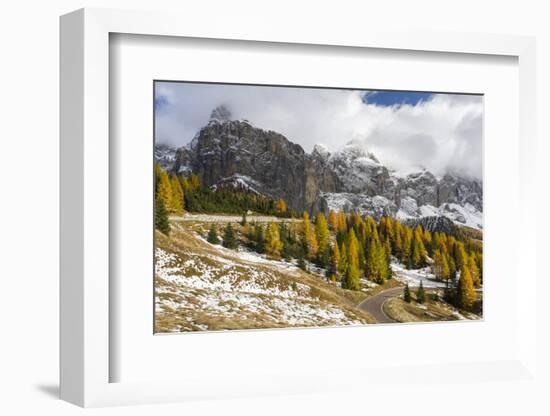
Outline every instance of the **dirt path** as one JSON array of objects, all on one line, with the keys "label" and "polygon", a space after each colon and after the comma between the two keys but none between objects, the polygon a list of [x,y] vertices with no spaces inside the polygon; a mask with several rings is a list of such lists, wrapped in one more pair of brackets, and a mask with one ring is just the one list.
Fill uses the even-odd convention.
[{"label": "dirt path", "polygon": [[[215,223],[239,222],[242,220],[242,216],[238,215],[207,214],[185,214],[181,216],[171,216],[169,220],[179,222],[189,222],[196,221],[194,222]],[[257,215],[251,215],[247,217],[247,221],[251,223],[258,222],[266,223],[267,222],[294,222],[301,221],[301,219],[291,218],[281,218],[273,216]]]},{"label": "dirt path", "polygon": [[396,321],[387,316],[384,311],[383,308],[384,303],[390,298],[396,297],[400,295],[403,291],[403,287],[399,287],[395,288],[389,289],[378,294],[368,298],[359,304],[357,307],[367,312],[372,316],[380,323],[395,323]]}]

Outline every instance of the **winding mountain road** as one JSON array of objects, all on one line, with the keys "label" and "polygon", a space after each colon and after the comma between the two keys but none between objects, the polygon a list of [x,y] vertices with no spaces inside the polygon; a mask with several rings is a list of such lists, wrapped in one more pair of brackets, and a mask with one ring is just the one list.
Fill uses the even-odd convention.
[{"label": "winding mountain road", "polygon": [[398,287],[386,290],[378,294],[368,298],[359,304],[357,307],[367,312],[379,322],[377,323],[393,323],[397,322],[386,315],[383,309],[384,302],[390,298],[396,297],[403,293],[403,287]]}]

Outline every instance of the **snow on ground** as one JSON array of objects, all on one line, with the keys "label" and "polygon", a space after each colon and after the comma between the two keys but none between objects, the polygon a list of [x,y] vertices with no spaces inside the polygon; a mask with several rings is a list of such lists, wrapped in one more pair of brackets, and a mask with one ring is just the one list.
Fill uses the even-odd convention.
[{"label": "snow on ground", "polygon": [[[284,260],[273,260],[268,258],[265,254],[261,254],[248,249],[246,247],[240,246],[235,250],[229,249],[224,247],[220,244],[210,244],[204,237],[197,233],[196,237],[205,243],[216,249],[221,253],[234,259],[257,264],[261,264],[273,266],[282,271],[294,272],[298,270],[298,267],[293,263],[288,262]],[[223,262],[228,260],[221,257],[216,257],[216,260]]]},{"label": "snow on ground", "polygon": [[236,174],[229,177],[225,177],[219,180],[217,184],[213,185],[212,188],[214,191],[220,185],[231,186],[237,189],[252,192],[258,195],[262,195],[262,193],[256,189],[262,189],[262,184],[250,177],[245,175]]},{"label": "snow on ground", "polygon": [[335,305],[324,302],[312,295],[310,286],[301,283],[284,280],[268,267],[260,267],[240,261],[239,258],[267,265],[273,261],[253,256],[248,252],[238,252],[235,259],[227,257],[208,254],[199,256],[192,253],[183,253],[185,258],[158,248],[155,253],[156,263],[156,313],[166,313],[175,312],[183,322],[171,330],[176,331],[208,330],[208,325],[197,323],[196,314],[218,320],[238,319],[254,320],[259,316],[266,327],[282,325],[287,326],[355,325],[366,323],[348,315]]},{"label": "snow on ground", "polygon": [[384,197],[379,195],[371,197],[364,194],[341,192],[343,193],[324,193],[321,195],[326,203],[328,208],[335,211],[353,212],[354,211],[364,215],[369,215],[378,218],[384,215],[394,215],[396,208],[395,204],[391,201]]},{"label": "snow on ground", "polygon": [[403,283],[408,283],[412,287],[419,287],[421,280],[424,288],[445,288],[446,286],[444,282],[438,281],[435,279],[435,275],[433,275],[428,267],[416,270],[408,270],[400,263],[393,259],[391,260],[391,268],[395,279]]},{"label": "snow on ground", "polygon": [[[237,223],[242,220],[242,216],[238,215],[194,214],[186,213],[181,216],[171,216],[169,220],[176,221],[192,221],[210,223],[223,223],[232,222]],[[250,223],[259,222],[265,223],[266,222],[286,222],[301,221],[301,219],[285,218],[281,218],[273,216],[257,215],[248,215],[246,220]]]},{"label": "snow on ground", "polygon": [[457,224],[463,225],[480,230],[483,228],[483,213],[478,210],[471,204],[467,203],[464,207],[454,203],[445,203],[439,209],[440,215],[443,215],[447,217]]}]

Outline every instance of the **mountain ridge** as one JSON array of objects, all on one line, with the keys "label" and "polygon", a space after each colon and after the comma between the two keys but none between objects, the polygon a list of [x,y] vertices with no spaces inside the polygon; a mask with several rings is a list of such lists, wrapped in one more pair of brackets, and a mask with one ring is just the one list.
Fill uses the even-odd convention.
[{"label": "mountain ridge", "polygon": [[309,154],[299,145],[277,132],[256,127],[246,120],[233,120],[228,109],[222,106],[213,110],[208,124],[201,128],[189,144],[174,150],[173,154],[164,147],[162,152],[155,150],[155,156],[163,168],[177,174],[197,174],[205,185],[214,187],[221,183],[232,183],[232,177],[239,186],[250,186],[254,191],[274,199],[283,198],[291,209],[298,211],[306,210],[313,214],[331,209],[353,210],[378,217],[388,215],[404,219],[411,219],[434,216],[445,216],[456,224],[482,229],[483,198],[481,181],[449,172],[439,178],[425,169],[402,176],[385,166],[373,154],[352,141],[333,153],[318,143]]}]

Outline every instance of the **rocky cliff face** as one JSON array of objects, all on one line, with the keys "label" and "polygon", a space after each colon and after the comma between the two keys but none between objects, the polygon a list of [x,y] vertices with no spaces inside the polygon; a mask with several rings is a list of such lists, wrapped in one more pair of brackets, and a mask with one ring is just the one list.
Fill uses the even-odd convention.
[{"label": "rocky cliff face", "polygon": [[[215,109],[208,124],[202,128],[188,145],[177,150],[174,155],[160,159],[162,167],[179,174],[197,174],[206,185],[230,184],[257,192],[275,199],[284,198],[290,208],[297,211],[307,210],[313,214],[330,209],[354,210],[377,217],[384,215],[396,216],[405,220],[417,218],[445,216],[456,223],[482,229],[482,182],[450,173],[439,179],[425,169],[402,178],[386,167],[373,155],[351,141],[340,150],[331,154],[324,146],[316,145],[310,155],[306,153],[300,145],[293,143],[278,133],[257,128],[245,120],[232,120],[230,111],[223,106]],[[159,156],[173,153],[163,149]]]},{"label": "rocky cliff face", "polygon": [[211,186],[222,182],[227,183],[237,179],[242,182],[249,182],[252,188],[265,195],[275,198],[284,198],[290,208],[299,211],[304,210],[315,211],[320,189],[325,189],[335,192],[340,191],[340,185],[336,176],[316,153],[306,154],[301,146],[291,142],[279,133],[256,128],[244,120],[231,120],[229,111],[222,106],[213,111],[209,124],[201,129],[189,145],[178,150],[172,170],[178,173],[185,174],[192,172],[198,175],[203,183]]},{"label": "rocky cliff face", "polygon": [[155,149],[154,153],[155,159],[159,164],[162,169],[169,170],[172,168],[176,160],[176,155],[177,151],[172,147],[168,145],[164,144],[155,145]]}]

